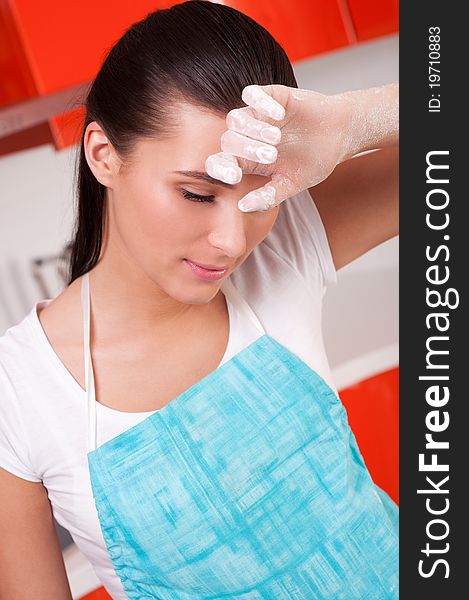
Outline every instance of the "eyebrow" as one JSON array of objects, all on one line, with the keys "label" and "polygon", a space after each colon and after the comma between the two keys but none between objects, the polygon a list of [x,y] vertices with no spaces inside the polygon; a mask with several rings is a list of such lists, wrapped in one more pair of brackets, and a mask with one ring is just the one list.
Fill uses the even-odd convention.
[{"label": "eyebrow", "polygon": [[227,183],[217,179],[213,178],[205,172],[195,171],[173,171],[173,173],[184,175],[190,177],[201,180],[214,185],[222,186],[228,188],[233,188],[235,184]]}]

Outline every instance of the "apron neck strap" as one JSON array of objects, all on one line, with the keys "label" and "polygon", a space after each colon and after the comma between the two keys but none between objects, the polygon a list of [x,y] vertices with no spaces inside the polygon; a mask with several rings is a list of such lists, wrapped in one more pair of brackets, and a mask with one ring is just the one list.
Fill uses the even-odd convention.
[{"label": "apron neck strap", "polygon": [[87,402],[88,424],[88,452],[97,448],[97,424],[94,375],[92,366],[90,346],[90,302],[89,279],[89,274],[87,271],[82,278],[81,296],[82,304],[84,336],[83,335],[84,345],[85,390]]},{"label": "apron neck strap", "polygon": [[[84,363],[85,371],[85,390],[87,402],[88,422],[88,452],[96,449],[97,445],[97,415],[95,391],[94,376],[90,346],[90,296],[89,273],[87,272],[82,276],[81,295],[83,318]],[[252,322],[261,335],[265,335],[266,331],[252,309],[231,281],[230,277],[222,283],[221,289],[229,301]]]}]

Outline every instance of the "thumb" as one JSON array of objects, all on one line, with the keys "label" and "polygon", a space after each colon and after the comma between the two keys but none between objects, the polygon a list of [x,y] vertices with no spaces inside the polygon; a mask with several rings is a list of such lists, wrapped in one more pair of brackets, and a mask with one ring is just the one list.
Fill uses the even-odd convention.
[{"label": "thumb", "polygon": [[284,175],[278,174],[274,174],[270,182],[262,187],[252,191],[245,195],[238,203],[238,208],[244,212],[261,211],[268,210],[280,204],[300,191],[291,179]]}]

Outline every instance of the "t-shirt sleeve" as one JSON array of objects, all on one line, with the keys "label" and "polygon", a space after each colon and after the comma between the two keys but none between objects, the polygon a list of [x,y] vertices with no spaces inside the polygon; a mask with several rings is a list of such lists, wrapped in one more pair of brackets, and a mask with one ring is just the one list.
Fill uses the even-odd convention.
[{"label": "t-shirt sleeve", "polygon": [[18,404],[15,389],[11,378],[0,361],[0,467],[12,473],[17,476],[30,481],[37,482],[43,481],[33,471],[29,463],[29,451],[27,443],[27,437],[22,416]]},{"label": "t-shirt sleeve", "polygon": [[320,214],[308,190],[305,190],[286,200],[281,204],[277,220],[268,236],[270,246],[282,259],[287,261],[300,275],[314,294],[318,292],[324,293],[327,286],[337,284],[337,274],[327,236]]}]

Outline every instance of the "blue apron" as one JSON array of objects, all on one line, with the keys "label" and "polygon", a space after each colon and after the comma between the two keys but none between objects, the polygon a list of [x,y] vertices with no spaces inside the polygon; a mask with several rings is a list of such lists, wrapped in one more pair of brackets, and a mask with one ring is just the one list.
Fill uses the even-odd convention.
[{"label": "blue apron", "polygon": [[103,536],[114,567],[129,599],[194,600],[238,599],[247,600],[398,599],[398,507],[387,494],[373,483],[348,423],[346,412],[338,396],[313,369],[269,335],[228,277],[221,290],[246,313],[259,330],[260,337],[165,406],[122,433],[96,448],[96,402],[89,339],[89,284],[87,273],[82,280],[85,350],[85,374],[89,416],[88,461],[92,490]]}]

